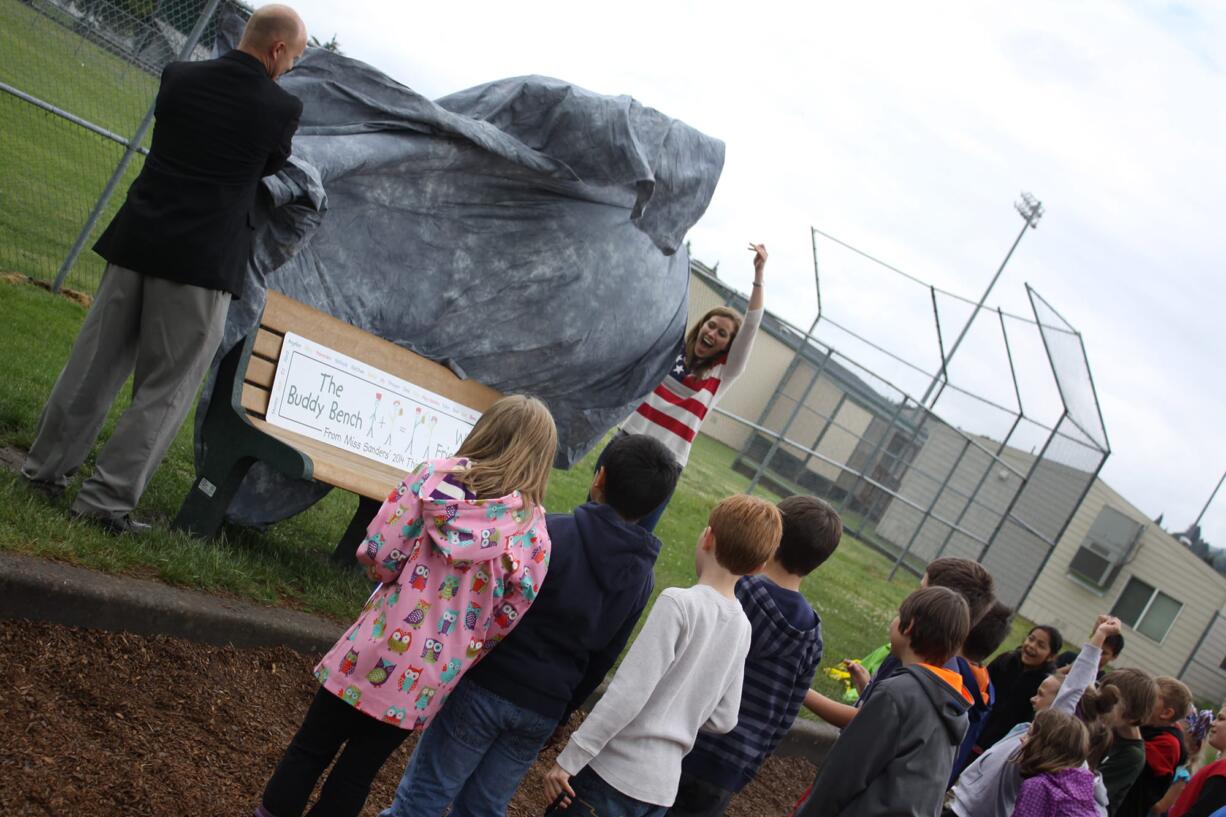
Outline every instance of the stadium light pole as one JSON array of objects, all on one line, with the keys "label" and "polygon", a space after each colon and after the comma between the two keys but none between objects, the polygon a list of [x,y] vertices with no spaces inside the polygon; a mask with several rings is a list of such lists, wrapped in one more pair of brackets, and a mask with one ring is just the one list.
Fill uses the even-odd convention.
[{"label": "stadium light pole", "polygon": [[1193,523],[1192,527],[1198,527],[1208,509],[1213,501],[1226,478],[1226,472],[1224,472],[1213,491]]},{"label": "stadium light pole", "polygon": [[947,376],[947,368],[953,356],[968,333],[970,328],[1004,270],[1012,255],[1020,243],[1028,228],[1035,229],[1044,211],[1042,203],[1029,193],[1023,192],[1020,200],[1013,205],[1025,221],[1022,228],[953,344],[943,358],[941,364],[920,401],[920,405],[926,405],[944,374]]}]

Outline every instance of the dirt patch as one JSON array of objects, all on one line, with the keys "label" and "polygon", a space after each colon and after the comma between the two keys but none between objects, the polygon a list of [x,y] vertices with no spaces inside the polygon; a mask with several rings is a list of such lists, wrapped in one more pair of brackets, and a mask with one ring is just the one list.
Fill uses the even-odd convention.
[{"label": "dirt patch", "polygon": [[[242,650],[205,646],[177,639],[85,630],[25,621],[0,621],[0,666],[4,666],[7,685],[0,706],[0,813],[28,815],[194,815],[250,815],[267,779],[298,725],[316,688],[310,674],[315,659],[284,648]],[[755,782],[733,801],[730,817],[786,814],[813,776],[813,767],[801,759],[770,759]],[[507,813],[513,817],[540,815],[545,807],[540,778],[555,756],[547,750],[529,774]],[[380,773],[364,814],[374,815],[390,801],[413,744],[411,738]]]},{"label": "dirt patch", "polygon": [[27,452],[15,446],[9,445],[0,445],[0,468],[11,471],[15,473],[19,473]]},{"label": "dirt patch", "polygon": [[[53,283],[18,273],[5,273],[0,275],[0,282],[16,285],[32,285],[50,291]],[[61,288],[59,295],[88,309],[92,305],[93,296],[89,294],[67,288]]]}]

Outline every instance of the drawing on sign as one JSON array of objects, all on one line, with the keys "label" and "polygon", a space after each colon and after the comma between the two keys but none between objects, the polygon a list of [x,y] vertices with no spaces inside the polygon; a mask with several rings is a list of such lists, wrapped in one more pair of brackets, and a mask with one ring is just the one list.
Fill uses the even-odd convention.
[{"label": "drawing on sign", "polygon": [[266,420],[270,423],[408,472],[422,460],[450,456],[458,449],[480,415],[477,411],[289,332],[284,336],[281,359],[274,382]]}]

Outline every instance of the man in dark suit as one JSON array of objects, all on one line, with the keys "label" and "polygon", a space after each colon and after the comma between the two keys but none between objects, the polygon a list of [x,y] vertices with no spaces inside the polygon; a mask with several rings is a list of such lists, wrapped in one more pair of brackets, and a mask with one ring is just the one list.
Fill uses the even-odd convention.
[{"label": "man in dark suit", "polygon": [[164,69],[155,109],[156,120],[149,155],[125,202],[93,249],[109,262],[104,277],[66,365],[53,388],[22,471],[32,486],[51,496],[59,495],[91,450],[115,396],[135,367],[132,401],[98,455],[94,470],[72,503],[72,515],[97,521],[112,532],[143,532],[149,527],[132,519],[131,513],[190,409],[194,395],[220,340],[230,299],[241,297],[258,182],[287,162],[303,103],[274,82],[302,55],[308,38],[301,18],[287,6],[271,5],[258,9],[249,20],[238,48],[211,61],[172,63]]}]

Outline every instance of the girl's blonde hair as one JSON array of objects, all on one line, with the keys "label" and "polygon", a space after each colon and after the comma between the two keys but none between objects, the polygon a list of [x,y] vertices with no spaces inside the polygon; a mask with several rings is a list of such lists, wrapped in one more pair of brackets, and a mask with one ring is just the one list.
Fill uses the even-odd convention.
[{"label": "girl's blonde hair", "polygon": [[741,327],[743,319],[741,315],[733,309],[723,306],[719,306],[710,310],[705,314],[694,324],[686,335],[685,346],[685,359],[686,367],[697,377],[702,378],[714,364],[720,355],[710,359],[700,360],[696,355],[696,346],[703,326],[713,317],[724,317],[733,321],[734,327],[729,339],[729,348]]},{"label": "girl's blonde hair", "polygon": [[479,500],[505,496],[518,489],[523,496],[526,505],[542,505],[557,446],[557,430],[551,414],[542,401],[523,395],[510,395],[495,402],[480,418],[454,456],[471,460],[460,479]]},{"label": "girl's blonde hair", "polygon": [[1032,723],[1026,740],[1011,758],[1018,766],[1021,777],[1025,778],[1079,766],[1086,760],[1090,750],[1090,737],[1086,726],[1075,716],[1059,710],[1048,709],[1038,713]]}]

